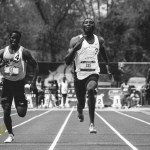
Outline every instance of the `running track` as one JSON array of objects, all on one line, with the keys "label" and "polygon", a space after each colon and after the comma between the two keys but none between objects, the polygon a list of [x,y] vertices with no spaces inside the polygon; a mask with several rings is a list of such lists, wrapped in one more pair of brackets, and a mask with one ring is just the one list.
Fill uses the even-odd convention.
[{"label": "running track", "polygon": [[[89,123],[88,112],[85,108],[85,111],[84,109],[85,121],[82,123],[78,121],[77,116],[76,108],[73,107],[68,109],[66,108],[62,109],[58,108],[44,109],[29,109],[26,118],[20,118],[16,115],[16,111],[12,109],[12,115],[13,125],[15,136],[15,141],[12,143],[3,143],[8,134],[4,133],[0,136],[0,150],[150,150],[150,108],[133,108],[129,110],[121,109],[114,109],[110,108],[96,109],[95,122],[97,130],[97,134],[90,134],[88,130]],[[0,124],[1,128],[4,127],[2,118],[3,114],[2,110],[0,108]]]}]

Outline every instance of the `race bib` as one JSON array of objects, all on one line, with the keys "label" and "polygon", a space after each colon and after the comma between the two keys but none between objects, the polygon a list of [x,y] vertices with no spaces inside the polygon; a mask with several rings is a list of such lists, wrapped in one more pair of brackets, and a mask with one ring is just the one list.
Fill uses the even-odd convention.
[{"label": "race bib", "polygon": [[5,67],[4,70],[4,72],[11,75],[15,75],[19,74],[19,68],[15,67]]},{"label": "race bib", "polygon": [[94,61],[81,61],[80,64],[80,71],[95,71],[95,66],[96,62]]},{"label": "race bib", "polygon": [[124,88],[123,90],[124,92],[128,91],[128,88]]}]

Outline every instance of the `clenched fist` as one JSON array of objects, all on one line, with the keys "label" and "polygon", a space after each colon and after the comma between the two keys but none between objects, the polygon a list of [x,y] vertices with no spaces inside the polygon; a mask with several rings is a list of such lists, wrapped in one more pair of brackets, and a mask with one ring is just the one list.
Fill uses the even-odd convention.
[{"label": "clenched fist", "polygon": [[79,39],[81,40],[78,40],[74,47],[74,50],[77,51],[80,49],[81,49],[82,43],[83,42],[85,37],[83,35],[83,37]]}]

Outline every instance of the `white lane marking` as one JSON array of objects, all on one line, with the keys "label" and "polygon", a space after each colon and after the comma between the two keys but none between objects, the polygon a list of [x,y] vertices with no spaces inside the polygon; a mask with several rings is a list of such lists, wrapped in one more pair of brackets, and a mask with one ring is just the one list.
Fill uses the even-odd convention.
[{"label": "white lane marking", "polygon": [[48,110],[50,111],[47,111],[41,114],[31,118],[17,125],[13,126],[13,129],[20,126],[33,120],[46,114],[52,111],[53,110]]},{"label": "white lane marking", "polygon": [[101,116],[96,112],[95,112],[98,117],[112,130],[113,130],[115,134],[119,136],[128,146],[132,148],[132,150],[139,150],[133,145],[124,137],[112,126]]},{"label": "white lane marking", "polygon": [[72,113],[74,109],[74,106],[72,109],[65,120],[58,133],[53,142],[49,148],[48,150],[53,150],[55,147],[64,129]]},{"label": "white lane marking", "polygon": [[129,115],[125,114],[121,112],[115,111],[115,112],[128,117],[139,121],[144,123],[150,125],[150,123],[140,119]]},{"label": "white lane marking", "polygon": [[150,115],[150,112],[144,111],[139,111],[142,113],[147,114],[145,115]]},{"label": "white lane marking", "polygon": [[[11,114],[11,116],[17,115],[17,113],[13,113],[15,114]],[[3,115],[1,118],[0,116],[0,119],[3,119]],[[31,111],[33,110],[28,110],[28,112]],[[2,112],[3,112],[3,111],[2,110]]]},{"label": "white lane marking", "polygon": [[[48,110],[50,111],[47,111],[41,114],[31,118],[19,124],[12,127],[13,129],[22,125],[24,125],[24,124],[29,122],[33,120],[46,114],[50,112],[51,111],[53,110]],[[7,132],[7,130],[4,131]],[[2,135],[1,133],[0,135]]]}]

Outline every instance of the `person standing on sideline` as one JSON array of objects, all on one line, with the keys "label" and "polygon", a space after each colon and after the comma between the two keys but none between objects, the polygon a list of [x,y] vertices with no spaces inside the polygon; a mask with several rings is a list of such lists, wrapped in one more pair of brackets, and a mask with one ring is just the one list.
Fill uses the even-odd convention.
[{"label": "person standing on sideline", "polygon": [[130,95],[130,99],[131,103],[130,107],[135,106],[136,107],[140,107],[141,106],[140,103],[140,92],[135,90],[135,88]]},{"label": "person standing on sideline", "polygon": [[150,105],[150,69],[149,67],[146,79],[146,85],[145,89],[146,97],[145,97],[148,105]]},{"label": "person standing on sideline", "polygon": [[123,95],[122,105],[125,107],[128,107],[129,109],[130,105],[130,86],[128,84],[128,80],[126,80],[121,84],[121,88]]},{"label": "person standing on sideline", "polygon": [[97,88],[100,70],[99,63],[99,59],[102,55],[102,57],[106,63],[107,70],[108,72],[108,59],[105,51],[104,44],[104,39],[100,36],[95,35],[94,32],[95,27],[95,23],[92,18],[88,18],[84,20],[82,25],[84,33],[80,35],[73,37],[70,41],[69,53],[65,56],[65,61],[67,66],[73,64],[74,66],[74,83],[75,91],[77,98],[77,107],[78,117],[80,122],[83,122],[84,120],[83,110],[85,106],[86,94],[87,92],[88,97],[88,101],[89,115],[90,121],[89,132],[92,133],[97,133],[96,129],[94,125],[95,107],[96,100],[95,95],[95,89]]},{"label": "person standing on sideline", "polygon": [[43,86],[44,88],[43,82],[41,76],[39,76],[36,82],[37,89],[38,91],[36,101],[36,106],[38,109],[38,106],[44,105],[45,101],[44,103],[44,93]]},{"label": "person standing on sideline", "polygon": [[63,107],[65,107],[66,101],[68,90],[68,83],[65,76],[64,78],[63,76],[63,79],[61,83],[60,84],[60,94],[62,95],[63,103],[62,102]]},{"label": "person standing on sideline", "polygon": [[8,138],[3,142],[7,143],[11,143],[14,139],[14,134],[12,128],[12,120],[10,115],[11,113],[11,107],[13,99],[14,99],[15,105],[17,112],[20,117],[25,117],[27,110],[27,101],[25,98],[25,85],[26,67],[27,63],[33,67],[33,77],[30,88],[33,92],[37,91],[36,85],[36,81],[38,72],[39,71],[37,62],[36,62],[29,51],[19,44],[20,42],[21,37],[21,33],[18,31],[12,31],[9,35],[9,40],[10,44],[4,48],[0,50],[0,55],[1,63],[0,65],[2,74],[4,78],[2,91],[1,98],[1,103],[4,113],[4,121],[6,128],[8,132]]}]

